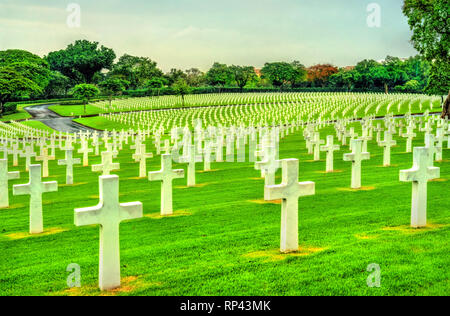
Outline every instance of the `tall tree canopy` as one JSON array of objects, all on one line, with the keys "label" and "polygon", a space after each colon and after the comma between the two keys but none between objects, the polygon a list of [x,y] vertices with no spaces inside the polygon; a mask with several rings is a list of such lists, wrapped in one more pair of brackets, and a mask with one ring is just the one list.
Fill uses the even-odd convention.
[{"label": "tall tree canopy", "polygon": [[185,71],[186,75],[186,81],[190,86],[195,87],[199,87],[206,83],[206,78],[204,73],[198,69],[196,68],[192,68]]},{"label": "tall tree canopy", "polygon": [[50,80],[51,74],[48,63],[38,56],[26,51],[20,50],[7,50],[5,51],[0,51],[0,115],[4,114],[3,107],[4,103],[11,101],[20,96],[31,96],[41,94],[48,85]]},{"label": "tall tree canopy", "polygon": [[95,75],[99,73],[104,69],[111,69],[116,56],[113,50],[103,46],[99,46],[99,42],[92,42],[85,40],[77,40],[74,44],[70,44],[66,49],[49,53],[45,58],[48,62],[52,70],[56,70],[78,83],[92,83]]},{"label": "tall tree canopy", "polygon": [[272,85],[276,87],[281,88],[283,84],[287,83],[292,81],[296,74],[296,73],[292,64],[285,62],[275,62],[271,63],[266,63],[261,71],[263,79],[267,79],[271,81]]},{"label": "tall tree canopy", "polygon": [[185,79],[180,77],[172,86],[172,88],[176,95],[180,95],[182,99],[182,105],[184,108],[185,104],[185,95],[190,93],[191,92],[191,88],[187,83]]},{"label": "tall tree canopy", "polygon": [[19,73],[15,69],[7,67],[0,67],[0,116],[3,115],[3,107],[5,103],[9,101],[14,97],[21,96],[21,95],[38,94],[42,92],[42,88],[38,84]]},{"label": "tall tree canopy", "polygon": [[293,75],[290,81],[291,82],[291,86],[294,87],[306,81],[307,77],[307,71],[305,66],[298,61],[295,61],[291,64],[293,68]]},{"label": "tall tree canopy", "polygon": [[101,90],[104,94],[108,96],[109,102],[109,106],[111,107],[112,100],[113,96],[117,96],[122,94],[122,93],[126,88],[129,84],[130,83],[122,79],[114,78],[110,78],[108,79],[103,81],[99,83],[99,86]]},{"label": "tall tree canopy", "polygon": [[213,65],[209,70],[206,75],[206,79],[208,84],[215,86],[224,86],[232,81],[232,73],[227,65],[216,62]]},{"label": "tall tree canopy", "polygon": [[131,55],[126,54],[121,56],[116,64],[114,64],[113,68],[109,75],[111,76],[120,78],[130,82],[130,88],[135,89],[144,87],[146,82],[153,78],[163,77],[163,72],[157,67],[157,63],[146,57],[131,56]]},{"label": "tall tree canopy", "polygon": [[254,67],[250,66],[236,66],[234,65],[229,67],[230,70],[232,74],[233,78],[241,89],[242,90],[249,82],[254,80],[256,79],[256,75]]},{"label": "tall tree canopy", "polygon": [[403,8],[403,12],[408,18],[408,22],[413,32],[412,41],[414,46],[426,59],[432,63],[430,78],[426,91],[430,93],[441,94],[448,93],[447,99],[444,103],[443,110],[443,117],[447,115],[450,116],[450,111],[449,107],[450,103],[450,2],[447,0],[405,0]]},{"label": "tall tree canopy", "polygon": [[82,101],[84,106],[84,112],[86,115],[86,106],[89,102],[92,99],[100,93],[99,89],[94,85],[90,84],[78,84],[73,88],[72,93],[74,97]]},{"label": "tall tree canopy", "polygon": [[186,80],[187,76],[186,73],[179,69],[173,68],[165,75],[165,77],[169,85],[172,85],[180,79]]},{"label": "tall tree canopy", "polygon": [[22,76],[32,81],[39,86],[41,90],[45,89],[48,84],[50,80],[51,74],[48,63],[40,57],[27,51],[21,50],[7,50],[5,51],[0,51],[0,67],[7,67],[13,70]]}]

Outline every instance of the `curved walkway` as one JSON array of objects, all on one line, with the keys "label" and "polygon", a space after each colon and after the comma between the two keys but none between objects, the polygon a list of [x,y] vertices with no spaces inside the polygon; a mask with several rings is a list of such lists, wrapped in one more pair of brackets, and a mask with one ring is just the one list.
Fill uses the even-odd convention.
[{"label": "curved walkway", "polygon": [[57,131],[73,133],[86,130],[95,131],[95,129],[73,122],[73,117],[63,117],[49,109],[48,107],[56,104],[41,104],[23,108],[32,116],[32,120],[40,121],[49,127]]}]

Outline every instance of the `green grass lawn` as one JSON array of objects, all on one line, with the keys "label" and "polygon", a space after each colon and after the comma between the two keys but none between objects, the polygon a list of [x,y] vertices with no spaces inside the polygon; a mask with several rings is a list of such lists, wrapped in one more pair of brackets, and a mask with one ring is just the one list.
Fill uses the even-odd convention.
[{"label": "green grass lawn", "polygon": [[[213,172],[202,173],[202,164],[197,164],[197,188],[186,188],[186,179],[174,180],[174,209],[179,216],[160,218],[160,183],[137,178],[140,164],[131,161],[132,150],[126,145],[119,155],[120,202],[142,201],[145,218],[122,223],[120,232],[122,288],[107,295],[446,295],[450,293],[449,247],[450,199],[447,194],[450,181],[450,150],[444,149],[444,162],[434,163],[441,168],[441,180],[428,183],[428,227],[423,229],[409,229],[411,184],[399,182],[399,170],[412,168],[412,154],[405,154],[405,140],[395,137],[399,145],[392,150],[392,167],[382,167],[382,151],[373,140],[369,146],[372,159],[363,162],[362,181],[366,190],[350,191],[351,164],[342,160],[342,155],[349,151],[347,145],[335,154],[335,169],[342,172],[325,174],[324,152],[320,162],[311,162],[313,156],[307,154],[302,135],[298,132],[281,141],[280,158],[300,158],[300,181],[316,181],[316,195],[299,198],[299,239],[301,251],[298,255],[280,255],[278,251],[280,239],[280,204],[263,203],[264,182],[251,163],[212,163]],[[75,166],[75,186],[65,186],[65,167],[51,160],[49,181],[57,180],[60,186],[58,192],[43,194],[45,234],[29,237],[28,232],[28,196],[10,196],[11,207],[0,211],[0,295],[98,295],[98,266],[99,226],[79,227],[73,226],[74,208],[93,206],[98,203],[98,173],[92,173],[90,167]],[[69,290],[66,285],[67,267],[71,262],[81,265],[82,288]],[[372,263],[381,265],[381,288],[368,288],[366,267]],[[27,182],[28,175],[24,171],[24,159],[20,159],[20,168],[13,168],[10,158],[10,171],[21,170],[21,179],[10,181],[10,186]],[[148,171],[160,170],[160,157],[148,159]],[[414,146],[423,146],[423,137],[422,133],[414,142]],[[100,163],[100,157],[90,157],[90,164]],[[320,135],[334,134],[330,127]],[[57,151],[57,158],[63,158],[63,152]]]},{"label": "green grass lawn", "polygon": [[24,121],[20,122],[21,124],[37,129],[47,131],[51,133],[55,132],[54,131],[54,130],[43,123],[39,121],[31,120],[27,120],[29,121]]},{"label": "green grass lawn", "polygon": [[122,124],[118,125],[117,123],[100,116],[95,116],[97,117],[85,117],[74,119],[73,121],[86,126],[97,129],[103,130],[107,130],[112,131],[113,129],[120,130],[123,128],[125,129],[132,128],[134,127],[131,125]]},{"label": "green grass lawn", "polygon": [[30,104],[18,104],[17,107],[17,113],[9,114],[1,117],[0,120],[2,122],[14,120],[19,120],[31,118],[31,116],[25,109],[24,111],[24,107],[30,106]]},{"label": "green grass lawn", "polygon": [[76,116],[91,115],[95,114],[104,113],[101,109],[92,105],[88,104],[86,107],[86,113],[84,110],[84,106],[82,105],[53,105],[49,107],[49,109],[62,116]]}]

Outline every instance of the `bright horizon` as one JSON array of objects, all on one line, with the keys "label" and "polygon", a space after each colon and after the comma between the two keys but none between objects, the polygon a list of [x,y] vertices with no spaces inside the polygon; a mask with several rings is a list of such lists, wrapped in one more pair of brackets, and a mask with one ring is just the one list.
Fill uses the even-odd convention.
[{"label": "bright horizon", "polygon": [[[243,3],[237,0],[226,1],[174,0],[164,2],[136,0],[125,2],[116,0],[106,1],[62,1],[42,0],[37,3],[30,0],[4,0],[0,7],[0,50],[13,49],[24,49],[43,56],[52,51],[63,49],[78,39],[87,39],[113,49],[118,57],[127,54],[148,57],[157,62],[159,67],[166,71],[175,68],[183,69],[198,68],[205,72],[215,62],[262,67],[265,62],[297,60],[308,66],[320,63],[331,63],[340,67],[352,65],[363,59],[383,60],[386,56],[408,57],[418,54],[410,43],[411,32],[401,10],[402,0],[380,0],[375,2],[381,6],[381,24],[379,28],[370,28],[367,24],[367,5],[375,1],[351,0],[346,1],[334,0],[308,1],[304,0],[247,0]],[[69,28],[66,21],[70,13],[66,10],[69,3],[77,3],[81,9],[81,23],[79,28]]]}]

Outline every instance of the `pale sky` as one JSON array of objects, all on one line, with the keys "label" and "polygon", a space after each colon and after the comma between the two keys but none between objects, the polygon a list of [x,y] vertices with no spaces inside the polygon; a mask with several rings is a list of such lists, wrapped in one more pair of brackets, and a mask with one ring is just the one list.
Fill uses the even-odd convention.
[{"label": "pale sky", "polygon": [[[106,46],[114,49],[118,57],[125,54],[151,57],[165,72],[174,67],[184,69],[195,67],[206,70],[216,61],[228,64],[260,66],[269,61],[289,61],[298,60],[307,66],[319,63],[330,63],[340,66],[354,65],[358,61],[364,59],[382,60],[387,56],[409,57],[417,53],[409,42],[411,35],[407,22],[401,11],[402,0],[234,0],[80,0],[76,1],[54,0],[0,0],[0,50],[11,49],[25,49],[42,56],[51,51],[59,50],[78,39],[97,41]],[[370,28],[367,24],[367,6],[371,3],[377,3],[381,8],[381,24],[379,28]],[[81,22],[79,28],[70,28],[67,24],[68,15],[67,6],[73,2],[81,7]]]}]

